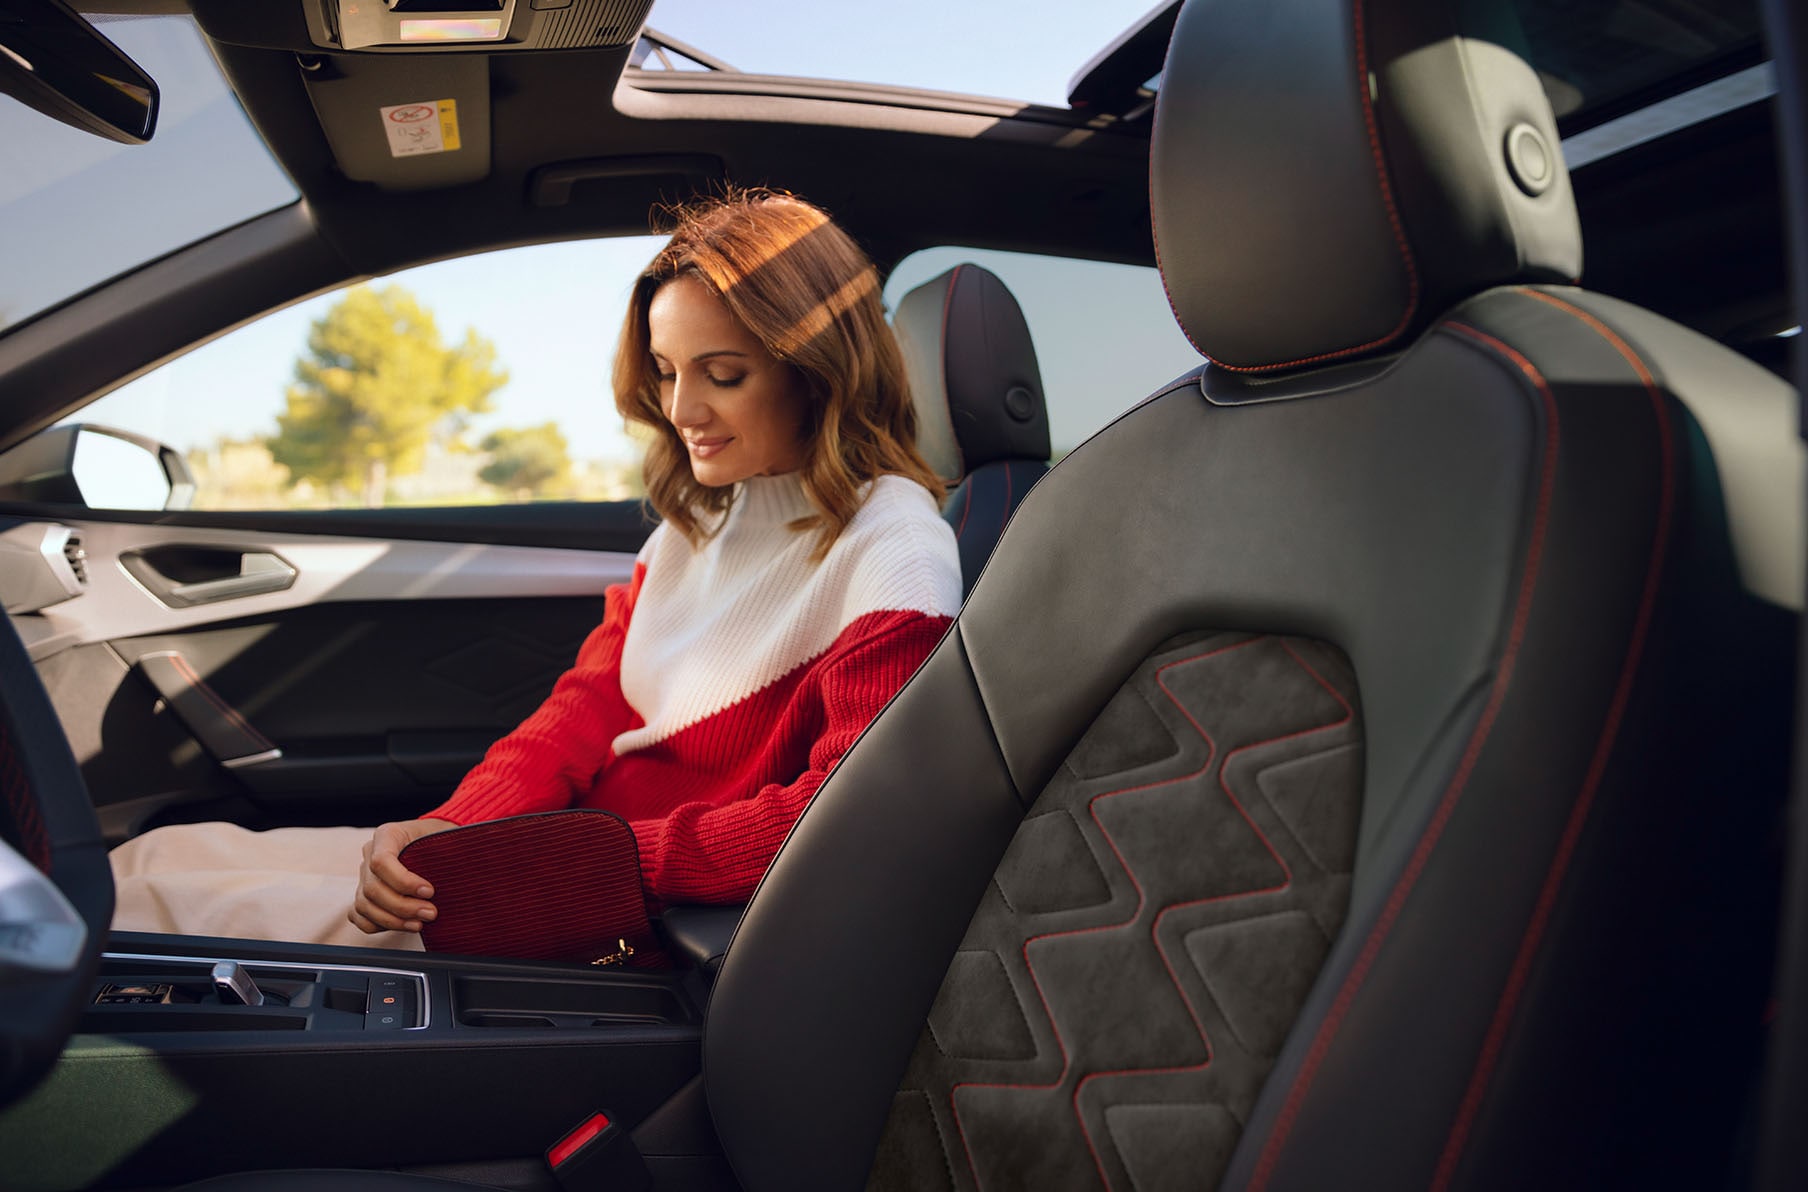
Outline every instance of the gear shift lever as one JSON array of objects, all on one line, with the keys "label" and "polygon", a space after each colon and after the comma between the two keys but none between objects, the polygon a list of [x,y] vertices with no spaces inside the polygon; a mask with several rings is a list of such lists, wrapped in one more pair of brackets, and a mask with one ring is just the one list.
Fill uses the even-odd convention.
[{"label": "gear shift lever", "polygon": [[264,996],[246,969],[237,961],[222,961],[213,966],[212,979],[222,1004],[241,1004],[251,1006],[260,1006],[264,1004]]}]

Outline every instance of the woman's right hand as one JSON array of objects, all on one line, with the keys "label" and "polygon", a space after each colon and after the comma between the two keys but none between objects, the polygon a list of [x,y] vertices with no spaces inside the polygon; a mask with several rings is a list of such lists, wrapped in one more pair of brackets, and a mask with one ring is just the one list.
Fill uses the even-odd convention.
[{"label": "woman's right hand", "polygon": [[387,930],[418,932],[438,914],[431,901],[433,891],[430,884],[404,867],[398,855],[413,840],[459,826],[440,819],[420,819],[380,825],[363,848],[363,857],[353,904],[346,918],[365,933],[372,934]]}]

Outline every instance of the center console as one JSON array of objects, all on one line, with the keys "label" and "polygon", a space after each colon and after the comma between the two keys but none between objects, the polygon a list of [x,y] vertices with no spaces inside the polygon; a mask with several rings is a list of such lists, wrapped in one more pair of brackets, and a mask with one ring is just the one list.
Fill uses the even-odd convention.
[{"label": "center console", "polygon": [[251,941],[114,933],[74,1037],[51,1077],[31,1096],[0,1115],[0,1155],[7,1155],[5,1186],[43,1189],[161,1185],[260,1166],[280,1154],[284,1166],[373,1168],[533,1162],[566,1129],[601,1109],[628,1123],[641,1122],[698,1076],[706,967],[650,971]]}]

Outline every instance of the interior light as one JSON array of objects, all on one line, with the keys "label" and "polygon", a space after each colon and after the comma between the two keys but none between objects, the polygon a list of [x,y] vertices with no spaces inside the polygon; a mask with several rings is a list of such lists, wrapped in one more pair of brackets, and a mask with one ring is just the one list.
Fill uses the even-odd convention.
[{"label": "interior light", "polygon": [[402,19],[399,23],[401,42],[471,41],[499,39],[502,35],[502,20],[498,18],[444,18],[440,19]]},{"label": "interior light", "polygon": [[1776,334],[1776,338],[1785,338],[1794,337],[1800,335],[1803,329],[1801,325],[1797,325]]}]

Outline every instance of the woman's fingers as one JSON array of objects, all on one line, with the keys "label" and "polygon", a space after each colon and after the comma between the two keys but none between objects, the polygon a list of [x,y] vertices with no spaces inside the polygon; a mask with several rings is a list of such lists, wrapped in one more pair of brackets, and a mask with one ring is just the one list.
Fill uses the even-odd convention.
[{"label": "woman's fingers", "polygon": [[350,922],[368,934],[394,930],[419,932],[421,921],[405,919],[373,906],[361,898],[356,900],[347,917]]},{"label": "woman's fingers", "polygon": [[408,896],[398,892],[373,875],[367,875],[361,881],[358,893],[358,902],[368,905],[403,920],[431,921],[438,913],[431,902]]},{"label": "woman's fingers", "polygon": [[418,820],[380,825],[363,848],[363,858],[353,903],[346,918],[367,933],[391,930],[418,932],[438,914],[431,901],[433,887],[401,863],[398,853],[416,838],[455,826],[440,820]]},{"label": "woman's fingers", "polygon": [[402,895],[426,899],[430,899],[433,893],[431,885],[407,869],[400,860],[396,850],[385,849],[382,841],[374,842],[369,864],[371,873],[391,889]]}]

